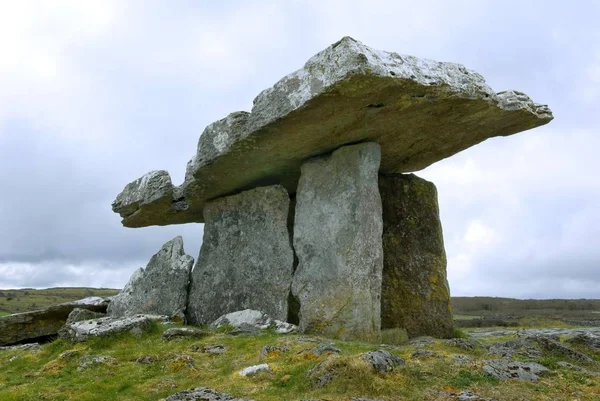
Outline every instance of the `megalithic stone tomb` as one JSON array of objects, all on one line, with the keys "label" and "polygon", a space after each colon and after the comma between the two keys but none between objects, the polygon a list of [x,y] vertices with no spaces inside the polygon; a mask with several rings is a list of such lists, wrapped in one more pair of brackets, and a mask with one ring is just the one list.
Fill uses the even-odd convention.
[{"label": "megalithic stone tomb", "polygon": [[[553,117],[549,107],[535,103],[526,95],[516,91],[493,92],[481,75],[458,64],[432,61],[373,49],[347,36],[309,59],[304,67],[290,74],[256,96],[251,112],[237,111],[206,127],[199,140],[196,153],[187,165],[185,181],[176,187],[166,171],[156,170],[128,184],[111,205],[126,227],[205,222],[211,243],[203,247],[192,274],[193,292],[188,298],[188,316],[193,323],[208,323],[208,318],[247,305],[282,316],[288,307],[290,319],[299,319],[301,330],[333,336],[377,341],[381,328],[405,328],[410,335],[450,336],[452,328],[450,298],[446,277],[446,264],[435,186],[408,173],[417,171],[492,137],[507,136],[549,123]],[[251,275],[269,272],[273,274],[253,300],[251,287],[262,281]],[[205,291],[216,274],[225,273],[216,292]],[[282,216],[291,208],[286,241]],[[227,256],[230,265],[219,267],[221,253]],[[235,247],[238,236],[244,236],[243,246]],[[292,200],[281,199],[282,191]]]}]

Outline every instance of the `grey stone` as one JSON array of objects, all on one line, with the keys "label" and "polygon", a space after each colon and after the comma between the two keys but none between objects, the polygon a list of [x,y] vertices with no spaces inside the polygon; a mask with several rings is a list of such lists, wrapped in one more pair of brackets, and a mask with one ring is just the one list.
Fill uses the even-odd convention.
[{"label": "grey stone", "polygon": [[382,329],[404,328],[410,337],[426,335],[442,338],[450,338],[453,333],[453,318],[446,269],[447,262],[444,246],[442,227],[439,215],[437,192],[435,185],[412,174],[379,175],[379,187],[381,195],[383,214],[383,265],[381,319]]},{"label": "grey stone", "polygon": [[453,338],[443,341],[448,345],[460,348],[464,350],[472,350],[478,347],[481,347],[481,344],[476,341],[471,339],[457,338]]},{"label": "grey stone", "polygon": [[93,297],[82,300],[56,305],[43,310],[20,313],[0,317],[0,346],[15,344],[21,342],[27,341],[31,342],[41,338],[56,336],[61,328],[65,325],[69,315],[75,308],[85,309],[102,313],[106,312],[108,303],[105,299],[98,297]]},{"label": "grey stone", "polygon": [[582,373],[589,376],[600,376],[600,372],[592,371],[589,370],[583,367],[563,361],[556,363],[561,367],[575,371]]},{"label": "grey stone", "polygon": [[586,362],[588,363],[593,362],[593,359],[587,355],[568,347],[553,339],[545,336],[537,335],[529,338],[529,340],[534,341],[544,350],[550,352],[568,357],[581,362]]},{"label": "grey stone", "polygon": [[269,356],[269,354],[276,353],[285,353],[290,351],[290,347],[288,345],[278,346],[266,345],[268,346],[263,346],[260,353],[259,360],[263,360]]},{"label": "grey stone", "polygon": [[211,323],[210,328],[216,329],[225,326],[231,326],[237,328],[241,327],[243,325],[249,325],[262,330],[270,327],[272,323],[272,319],[266,314],[260,311],[248,309],[228,313],[221,316],[213,322]]},{"label": "grey stone", "polygon": [[69,315],[65,324],[69,324],[81,321],[86,320],[94,319],[106,316],[104,313],[96,312],[85,309],[79,308],[75,308]]},{"label": "grey stone", "polygon": [[235,398],[227,394],[218,392],[214,390],[205,387],[201,387],[192,390],[188,390],[176,393],[166,398],[165,401],[253,401],[248,399]]},{"label": "grey stone", "polygon": [[204,213],[206,221],[202,246],[197,263],[192,273],[187,314],[189,321],[195,324],[208,324],[224,314],[245,309],[261,310],[275,320],[286,320],[288,311],[288,299],[293,269],[293,254],[287,226],[288,211],[290,202],[289,195],[282,186],[258,187],[235,195],[215,200],[207,204]]},{"label": "grey stone", "polygon": [[473,361],[473,357],[466,355],[455,355],[451,357],[451,358],[454,363],[458,365],[465,365]]},{"label": "grey stone", "polygon": [[150,328],[152,321],[160,321],[168,318],[164,316],[150,315],[136,315],[134,316],[118,318],[114,317],[104,317],[102,318],[77,322],[64,326],[64,330],[61,330],[60,334],[61,338],[77,342],[87,341],[90,337],[100,337],[129,332],[136,335],[140,335],[145,331]]},{"label": "grey stone", "polygon": [[169,341],[177,339],[198,338],[202,338],[210,334],[204,330],[196,328],[182,327],[176,327],[174,328],[169,328],[163,332],[162,337],[164,340]]},{"label": "grey stone", "polygon": [[368,352],[363,355],[363,359],[370,363],[377,372],[386,374],[394,371],[396,367],[403,366],[405,365],[405,361],[397,356],[393,354],[388,351],[383,350],[374,351]]},{"label": "grey stone", "polygon": [[600,335],[592,334],[594,333],[584,332],[585,333],[580,333],[564,341],[569,344],[580,345],[588,348],[595,351],[600,351]]},{"label": "grey stone", "polygon": [[433,357],[435,355],[433,351],[427,350],[418,350],[411,354],[411,358],[417,359]]},{"label": "grey stone", "polygon": [[256,365],[245,368],[239,372],[239,375],[243,377],[250,376],[254,376],[262,372],[271,373],[272,373],[272,371],[269,366],[268,364],[258,364],[260,365]]},{"label": "grey stone", "polygon": [[227,352],[227,348],[225,345],[221,344],[208,344],[201,347],[201,351],[204,353],[215,355],[219,355],[223,354]]},{"label": "grey stone", "polygon": [[373,49],[349,37],[345,37],[308,60],[304,67],[284,77],[272,87],[261,92],[254,101],[251,113],[237,112],[208,126],[200,137],[196,156],[188,163],[185,182],[179,187],[174,187],[165,171],[153,172],[128,185],[112,204],[113,210],[121,215],[125,226],[136,227],[204,221],[202,213],[206,201],[231,194],[255,185],[283,184],[291,194],[295,192],[301,165],[307,158],[328,153],[341,146],[362,141],[375,141],[383,148],[381,171],[385,173],[400,173],[416,171],[492,137],[509,135],[548,123],[553,117],[548,107],[536,104],[524,94],[516,91],[495,93],[485,82],[482,76],[458,64],[437,62]]},{"label": "grey stone", "polygon": [[38,343],[30,343],[26,344],[10,346],[0,346],[0,351],[12,351],[16,350],[25,351],[40,351],[41,349],[40,344]]},{"label": "grey stone", "polygon": [[136,364],[137,363],[146,365],[151,364],[157,361],[158,359],[157,357],[153,356],[142,356],[144,357],[139,357],[135,359]]},{"label": "grey stone", "polygon": [[341,147],[326,157],[311,160],[302,165],[302,173],[298,188],[294,229],[294,246],[299,262],[292,283],[292,292],[300,304],[300,331],[348,339],[378,342],[380,337],[381,277],[383,267],[381,237],[382,233],[382,214],[377,175],[380,159],[380,147],[375,142]]},{"label": "grey stone", "polygon": [[183,238],[179,236],[164,244],[158,253],[152,256],[145,269],[139,269],[134,273],[125,287],[120,293],[112,298],[108,308],[108,315],[113,316],[131,316],[137,314],[148,314],[165,315],[181,321],[185,321],[185,313],[190,275],[194,260],[184,253]]},{"label": "grey stone", "polygon": [[551,372],[544,366],[534,362],[525,362],[501,360],[492,360],[486,362],[484,366],[482,367],[483,371],[499,379],[513,379],[523,381],[537,382],[540,377]]},{"label": "grey stone", "polygon": [[255,326],[248,324],[244,323],[232,330],[228,331],[227,332],[228,335],[235,336],[256,336],[262,334],[262,330]]},{"label": "grey stone", "polygon": [[114,357],[108,356],[88,356],[90,355],[80,358],[79,363],[78,370],[83,370],[87,369],[96,365],[108,364],[112,364],[117,361]]}]

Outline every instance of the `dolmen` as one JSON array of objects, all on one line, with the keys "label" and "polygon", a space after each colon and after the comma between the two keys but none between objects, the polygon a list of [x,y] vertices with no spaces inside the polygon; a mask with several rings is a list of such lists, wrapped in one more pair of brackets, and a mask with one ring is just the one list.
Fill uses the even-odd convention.
[{"label": "dolmen", "polygon": [[[507,136],[549,123],[553,117],[549,107],[535,103],[526,95],[516,91],[493,92],[481,75],[458,64],[438,62],[373,49],[347,36],[309,59],[304,66],[257,95],[251,112],[239,111],[209,125],[200,136],[195,156],[188,162],[184,184],[175,187],[167,171],[153,171],[128,184],[111,205],[126,227],[196,223],[205,223],[203,242],[199,257],[189,274],[185,310],[172,306],[159,313],[182,314],[190,324],[209,324],[223,314],[249,309],[261,311],[276,319],[297,324],[302,332],[370,342],[380,341],[382,330],[405,329],[410,337],[425,335],[448,338],[452,333],[452,318],[443,239],[436,186],[412,173],[492,137]],[[184,278],[166,282],[178,294],[187,282]],[[164,298],[164,294],[136,305],[148,305]],[[190,265],[187,258],[181,265],[182,278]],[[118,297],[110,308],[120,308]]]}]

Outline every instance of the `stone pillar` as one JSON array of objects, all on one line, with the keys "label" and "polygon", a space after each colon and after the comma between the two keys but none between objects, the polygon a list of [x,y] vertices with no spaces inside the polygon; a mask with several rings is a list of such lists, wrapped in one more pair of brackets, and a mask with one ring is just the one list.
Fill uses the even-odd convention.
[{"label": "stone pillar", "polygon": [[271,186],[252,189],[233,196],[218,199],[207,204],[204,209],[205,228],[203,242],[197,263],[192,273],[187,313],[189,322],[197,324],[208,324],[224,314],[245,309],[260,310],[275,319],[286,321],[288,313],[288,300],[293,270],[293,254],[287,225],[290,200],[287,192],[282,186]]},{"label": "stone pillar", "polygon": [[296,209],[294,227],[294,246],[299,262],[292,284],[292,294],[300,301],[299,325],[301,331],[346,339],[355,339],[367,341],[378,341],[380,333],[381,282],[382,276],[382,216],[381,201],[378,186],[378,171],[381,157],[379,145],[375,143],[365,143],[340,148],[327,157],[312,159],[302,165],[296,198]]},{"label": "stone pillar", "polygon": [[436,189],[434,184],[411,174],[400,174],[396,175],[380,175],[379,182],[383,208],[383,243],[384,261],[382,291],[382,329],[401,328],[406,329],[410,337],[426,335],[442,338],[451,336],[453,328],[450,297],[446,274],[446,259]]},{"label": "stone pillar", "polygon": [[138,314],[154,314],[170,316],[185,321],[185,312],[188,296],[188,289],[190,278],[190,272],[194,263],[194,259],[184,253],[183,238],[179,236],[164,244],[159,252],[152,256],[146,268],[135,271],[122,291],[112,299],[108,307],[108,314],[112,316],[128,316]]}]

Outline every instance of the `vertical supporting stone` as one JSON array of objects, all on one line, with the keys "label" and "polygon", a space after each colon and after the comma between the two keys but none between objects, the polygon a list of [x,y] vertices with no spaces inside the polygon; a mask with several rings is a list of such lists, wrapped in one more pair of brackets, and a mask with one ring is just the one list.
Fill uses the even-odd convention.
[{"label": "vertical supporting stone", "polygon": [[449,288],[446,275],[446,261],[436,188],[434,184],[411,174],[400,174],[396,175],[380,175],[379,180],[383,209],[383,243],[384,261],[382,291],[382,329],[401,328],[406,329],[410,337],[426,335],[442,338],[451,336],[453,328]]},{"label": "vertical supporting stone", "polygon": [[382,209],[378,183],[378,172],[381,155],[379,146],[375,143],[365,143],[340,148],[327,157],[310,160],[303,164],[297,193],[294,229],[294,247],[299,260],[292,284],[292,293],[300,302],[300,331],[348,339],[378,341],[380,333],[381,281],[382,277]]},{"label": "vertical supporting stone", "polygon": [[129,281],[120,293],[113,297],[108,307],[108,314],[112,316],[129,316],[137,314],[151,314],[166,315],[184,321],[185,317],[185,311],[188,298],[188,289],[190,278],[190,272],[194,263],[194,259],[184,253],[183,238],[179,236],[164,244],[159,252],[152,256],[146,268],[137,270],[131,277]]},{"label": "vertical supporting stone", "polygon": [[204,209],[205,226],[203,243],[197,263],[192,273],[187,313],[189,322],[197,324],[204,324],[212,322],[223,314],[246,309],[260,310],[275,319],[286,321],[288,313],[288,300],[293,270],[293,254],[287,225],[290,200],[287,191],[279,185],[252,189],[233,196],[218,199],[207,204]]}]

